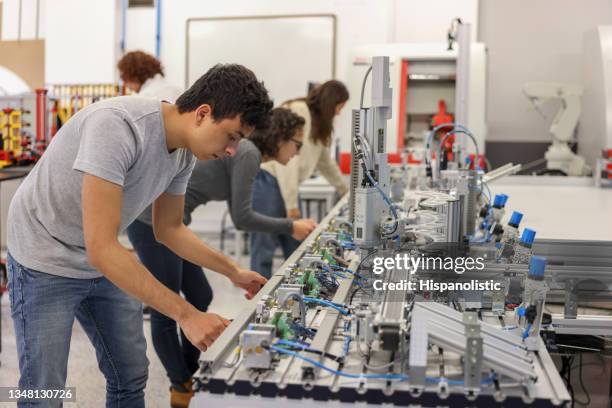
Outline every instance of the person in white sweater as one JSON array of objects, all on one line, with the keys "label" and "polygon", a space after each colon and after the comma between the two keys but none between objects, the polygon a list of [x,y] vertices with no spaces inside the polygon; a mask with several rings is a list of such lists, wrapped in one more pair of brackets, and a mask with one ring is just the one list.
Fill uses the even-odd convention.
[{"label": "person in white sweater", "polygon": [[[263,163],[255,181],[253,192],[253,209],[263,214],[276,217],[301,218],[298,195],[299,184],[311,177],[317,169],[342,196],[348,191],[348,187],[342,178],[338,165],[331,156],[330,148],[333,130],[333,120],[340,112],[349,98],[348,90],[342,82],[335,80],[330,80],[312,89],[307,97],[291,100],[282,105],[305,119],[303,144],[295,142],[300,151],[285,167],[274,160]],[[257,233],[251,234],[251,269],[267,277],[271,277],[273,256],[276,247],[280,245],[286,259],[301,243],[287,234]]]},{"label": "person in white sweater", "polygon": [[127,88],[139,96],[152,98],[173,103],[183,93],[182,89],[169,83],[165,78],[162,65],[154,56],[141,51],[132,51],[125,54],[119,61],[117,65],[121,78],[126,88]]}]

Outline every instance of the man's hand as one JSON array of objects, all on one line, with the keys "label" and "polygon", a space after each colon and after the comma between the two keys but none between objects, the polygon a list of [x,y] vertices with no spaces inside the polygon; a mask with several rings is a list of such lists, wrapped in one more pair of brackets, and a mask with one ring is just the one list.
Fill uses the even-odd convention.
[{"label": "man's hand", "polygon": [[305,239],[315,228],[317,224],[314,220],[310,219],[301,219],[293,221],[293,226],[292,237],[297,240],[301,241]]},{"label": "man's hand", "polygon": [[204,352],[219,336],[230,323],[230,321],[216,314],[201,312],[195,309],[177,321],[188,339],[195,347]]},{"label": "man's hand", "polygon": [[250,300],[254,297],[265,284],[268,280],[256,272],[244,269],[238,269],[238,271],[230,277],[230,279],[234,285],[245,290],[246,290],[245,297]]},{"label": "man's hand", "polygon": [[301,216],[300,210],[297,208],[293,208],[295,209],[289,209],[287,212],[287,217],[296,220],[300,218]]}]

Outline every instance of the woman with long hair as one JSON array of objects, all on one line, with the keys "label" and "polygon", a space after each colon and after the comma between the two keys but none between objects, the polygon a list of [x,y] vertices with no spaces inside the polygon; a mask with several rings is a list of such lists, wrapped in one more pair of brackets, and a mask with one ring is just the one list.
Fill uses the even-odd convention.
[{"label": "woman with long hair", "polygon": [[[344,195],[349,189],[343,180],[338,166],[331,156],[330,148],[332,140],[333,120],[340,112],[349,98],[348,90],[342,82],[335,80],[330,80],[312,89],[306,97],[285,102],[282,106],[289,109],[304,119],[304,142],[299,145],[300,151],[285,167],[274,161],[263,163],[254,184],[253,197],[253,208],[257,211],[270,216],[296,219],[301,217],[298,201],[298,188],[301,183],[311,177],[316,169],[334,186],[339,194]],[[251,269],[267,277],[271,277],[273,256],[276,247],[280,245],[286,259],[297,247],[300,243],[288,234],[260,233],[251,233]]]}]

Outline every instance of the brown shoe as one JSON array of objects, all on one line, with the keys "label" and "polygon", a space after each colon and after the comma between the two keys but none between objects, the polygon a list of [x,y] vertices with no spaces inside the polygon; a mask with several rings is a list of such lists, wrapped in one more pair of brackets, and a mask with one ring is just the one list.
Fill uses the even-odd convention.
[{"label": "brown shoe", "polygon": [[192,389],[192,380],[190,379],[179,387],[171,386],[170,389],[170,406],[173,408],[188,408],[191,399],[194,393]]}]

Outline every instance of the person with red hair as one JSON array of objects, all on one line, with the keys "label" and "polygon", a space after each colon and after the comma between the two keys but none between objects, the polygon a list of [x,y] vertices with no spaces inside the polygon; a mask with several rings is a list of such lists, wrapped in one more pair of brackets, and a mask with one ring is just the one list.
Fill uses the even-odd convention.
[{"label": "person with red hair", "polygon": [[165,78],[163,68],[160,61],[151,55],[141,51],[132,51],[125,54],[119,61],[117,66],[122,80],[126,88],[140,96],[155,98],[173,103],[183,91],[180,88],[168,83]]}]

